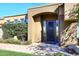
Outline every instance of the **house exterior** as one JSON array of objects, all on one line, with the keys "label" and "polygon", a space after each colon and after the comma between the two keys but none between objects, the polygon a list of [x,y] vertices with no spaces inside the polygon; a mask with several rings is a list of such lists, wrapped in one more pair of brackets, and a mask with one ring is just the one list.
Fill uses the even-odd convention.
[{"label": "house exterior", "polygon": [[[53,3],[55,4],[50,4],[42,6],[35,7],[31,8],[29,8],[27,14],[16,15],[12,16],[8,16],[4,17],[1,21],[0,19],[0,28],[5,22],[7,23],[15,21],[13,22],[16,23],[18,22],[16,21],[21,21],[21,19],[25,19],[24,20],[28,19],[28,41],[32,42],[33,43],[43,42],[46,43],[52,43],[61,45],[66,44],[64,45],[73,44],[77,44],[77,37],[79,37],[78,30],[78,28],[77,23],[78,23],[75,15],[72,14],[73,7],[74,9],[75,7],[77,4],[78,3]],[[72,33],[73,31],[75,33]],[[72,29],[72,32],[71,31]],[[74,35],[71,35],[72,34]]]},{"label": "house exterior", "polygon": [[[28,40],[32,42],[32,43],[41,42],[55,43],[59,43],[59,45],[62,45],[62,40],[63,42],[62,35],[63,37],[62,33],[65,29],[73,23],[77,23],[77,21],[75,15],[72,15],[71,13],[73,9],[77,4],[75,3],[58,3],[56,4],[47,4],[49,5],[42,6],[31,8],[28,9]],[[77,44],[77,42],[74,41],[77,41],[78,40],[73,40],[73,41],[71,44]],[[70,42],[72,41],[66,43],[70,44]],[[66,37],[67,32],[65,35]],[[74,36],[69,35],[72,36],[70,38]],[[75,35],[74,38],[76,35],[75,33]],[[76,43],[72,43],[74,42],[75,42]],[[69,41],[69,38],[68,39]]]}]

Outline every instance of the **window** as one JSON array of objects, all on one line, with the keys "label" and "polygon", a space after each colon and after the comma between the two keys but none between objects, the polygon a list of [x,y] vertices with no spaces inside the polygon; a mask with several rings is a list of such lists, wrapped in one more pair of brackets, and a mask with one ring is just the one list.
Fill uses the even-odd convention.
[{"label": "window", "polygon": [[15,18],[14,23],[18,23],[18,19],[16,19]]},{"label": "window", "polygon": [[10,20],[6,20],[6,23],[9,24],[10,22]]},{"label": "window", "polygon": [[24,23],[24,18],[22,18],[21,21],[21,23]]}]

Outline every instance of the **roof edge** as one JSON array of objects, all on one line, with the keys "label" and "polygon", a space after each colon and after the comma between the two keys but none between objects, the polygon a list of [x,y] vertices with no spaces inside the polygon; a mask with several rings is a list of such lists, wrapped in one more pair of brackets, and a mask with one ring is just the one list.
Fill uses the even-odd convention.
[{"label": "roof edge", "polygon": [[24,15],[28,15],[26,14],[19,14],[17,15],[5,16],[2,18],[12,17]]},{"label": "roof edge", "polygon": [[62,5],[64,3],[51,3],[53,4],[50,3],[48,4],[47,4],[39,6],[29,8],[28,10],[39,8],[50,6]]}]

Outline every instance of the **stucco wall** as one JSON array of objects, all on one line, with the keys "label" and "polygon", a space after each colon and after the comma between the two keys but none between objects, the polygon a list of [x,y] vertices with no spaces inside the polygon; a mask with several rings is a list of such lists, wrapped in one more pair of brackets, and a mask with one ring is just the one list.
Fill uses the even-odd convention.
[{"label": "stucco wall", "polygon": [[33,20],[35,21],[34,26],[35,26],[34,30],[36,30],[34,32],[35,36],[35,40],[32,41],[35,42],[40,42],[41,40],[41,35],[40,37],[42,29],[41,23],[40,16],[37,17]]}]

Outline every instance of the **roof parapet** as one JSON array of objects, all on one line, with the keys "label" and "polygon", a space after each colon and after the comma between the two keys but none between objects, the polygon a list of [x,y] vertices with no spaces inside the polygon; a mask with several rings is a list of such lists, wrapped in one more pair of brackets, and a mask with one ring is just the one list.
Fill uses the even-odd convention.
[{"label": "roof parapet", "polygon": [[33,9],[45,7],[50,6],[62,5],[64,3],[49,3],[51,4],[46,4],[41,6],[33,7],[32,7],[27,10]]}]

